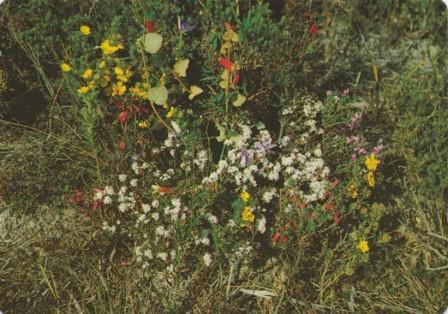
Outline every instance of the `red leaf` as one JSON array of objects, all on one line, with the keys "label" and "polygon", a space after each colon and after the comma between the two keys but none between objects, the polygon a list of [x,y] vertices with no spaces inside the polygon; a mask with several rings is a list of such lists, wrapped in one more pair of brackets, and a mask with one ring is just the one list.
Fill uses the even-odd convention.
[{"label": "red leaf", "polygon": [[240,79],[239,71],[235,71],[234,74],[232,82],[233,85],[237,85]]},{"label": "red leaf", "polygon": [[335,210],[333,210],[333,219],[335,224],[338,225],[340,222],[340,218],[338,212]]},{"label": "red leaf", "polygon": [[145,28],[148,33],[152,33],[155,32],[155,24],[151,21],[145,21],[144,24]]},{"label": "red leaf", "polygon": [[123,123],[126,122],[126,121],[128,117],[128,113],[127,111],[124,111],[120,112],[120,113],[118,117],[119,122]]},{"label": "red leaf", "polygon": [[231,70],[233,66],[233,62],[231,60],[224,58],[219,58],[219,61],[220,65],[226,69]]}]

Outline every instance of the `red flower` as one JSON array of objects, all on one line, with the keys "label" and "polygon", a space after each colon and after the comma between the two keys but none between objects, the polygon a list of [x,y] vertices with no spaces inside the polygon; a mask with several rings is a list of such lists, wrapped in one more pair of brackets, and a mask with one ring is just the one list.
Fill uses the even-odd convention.
[{"label": "red flower", "polygon": [[228,70],[231,70],[234,64],[231,60],[224,58],[220,57],[222,58],[219,58],[219,62],[221,66]]},{"label": "red flower", "polygon": [[280,233],[275,233],[272,238],[272,240],[275,244],[277,242],[280,235],[278,234]]},{"label": "red flower", "polygon": [[126,260],[125,260],[121,262],[121,266],[124,267],[128,267],[130,264],[130,262]]},{"label": "red flower", "polygon": [[334,189],[338,186],[339,182],[339,181],[340,180],[336,179],[332,182],[331,183],[331,187]]},{"label": "red flower", "polygon": [[145,21],[144,24],[145,28],[148,33],[153,33],[155,30],[155,24],[151,21]]},{"label": "red flower", "polygon": [[125,152],[126,147],[126,143],[124,142],[120,142],[118,146],[119,150],[123,152],[124,150]]},{"label": "red flower", "polygon": [[325,205],[325,209],[332,210],[334,210],[334,207],[332,203],[328,203]]},{"label": "red flower", "polygon": [[287,241],[287,238],[285,234],[284,233],[281,237],[281,242],[284,243]]},{"label": "red flower", "polygon": [[118,117],[119,122],[123,123],[126,122],[126,121],[128,117],[128,113],[127,111],[124,111],[120,112],[120,113]]},{"label": "red flower", "polygon": [[311,22],[309,26],[309,33],[312,35],[316,35],[318,34],[318,30],[317,25],[313,22]]},{"label": "red flower", "polygon": [[233,85],[239,84],[238,83],[240,79],[239,71],[235,71],[234,74],[232,82]]}]

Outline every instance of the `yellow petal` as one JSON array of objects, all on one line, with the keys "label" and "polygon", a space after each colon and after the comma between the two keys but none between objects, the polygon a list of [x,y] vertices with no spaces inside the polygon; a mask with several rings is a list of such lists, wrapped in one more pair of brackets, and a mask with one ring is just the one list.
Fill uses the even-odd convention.
[{"label": "yellow petal", "polygon": [[189,64],[190,61],[187,59],[183,59],[185,60],[180,60],[176,62],[173,68],[173,71],[180,77],[186,77],[186,72],[188,68]]}]

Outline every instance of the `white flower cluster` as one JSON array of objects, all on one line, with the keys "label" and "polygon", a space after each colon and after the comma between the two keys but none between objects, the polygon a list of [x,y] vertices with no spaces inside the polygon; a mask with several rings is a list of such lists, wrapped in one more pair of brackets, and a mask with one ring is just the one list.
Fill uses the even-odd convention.
[{"label": "white flower cluster", "polygon": [[[329,168],[325,166],[320,145],[315,146],[312,151],[303,151],[296,147],[289,137],[283,136],[279,144],[274,143],[270,133],[262,125],[257,135],[253,137],[250,126],[239,124],[239,130],[242,135],[239,141],[231,143],[225,159],[220,160],[215,170],[202,180],[203,186],[220,181],[230,180],[240,190],[244,190],[250,187],[258,187],[260,182],[267,179],[274,185],[281,184],[280,188],[288,188],[292,193],[298,195],[304,204],[323,199],[328,186],[327,177],[329,173]],[[306,118],[316,118],[317,114],[322,108],[322,104],[318,102],[313,106],[307,101],[303,110]],[[263,193],[262,201],[269,204],[278,194],[277,188],[270,188]],[[313,133],[317,133],[316,123],[309,123],[304,138]],[[294,113],[294,109],[285,109],[284,114]]]}]

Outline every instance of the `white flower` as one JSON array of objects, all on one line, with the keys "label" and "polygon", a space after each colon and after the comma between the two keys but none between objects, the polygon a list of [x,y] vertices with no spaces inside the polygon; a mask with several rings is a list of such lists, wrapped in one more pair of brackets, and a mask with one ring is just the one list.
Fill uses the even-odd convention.
[{"label": "white flower", "polygon": [[107,195],[113,195],[114,193],[114,189],[110,186],[106,186],[104,189],[104,193]]},{"label": "white flower", "polygon": [[119,181],[123,183],[124,182],[126,181],[127,175],[125,174],[120,174],[118,177]]},{"label": "white flower", "polygon": [[94,200],[102,200],[103,196],[105,195],[102,194],[104,194],[102,190],[97,190],[94,197]]},{"label": "white flower", "polygon": [[166,261],[168,257],[168,254],[164,252],[160,252],[162,253],[158,253],[157,256],[157,257],[163,261]]},{"label": "white flower", "polygon": [[145,255],[148,259],[152,259],[153,257],[152,253],[150,249],[147,249],[144,253],[144,257]]},{"label": "white flower", "polygon": [[138,183],[138,179],[133,179],[130,181],[130,185],[133,187],[137,187]]},{"label": "white flower", "polygon": [[266,231],[266,218],[263,216],[261,216],[261,217],[257,219],[257,230],[262,234],[264,234]]},{"label": "white flower", "polygon": [[144,213],[148,213],[150,211],[151,207],[150,205],[146,204],[142,204],[142,209]]},{"label": "white flower", "polygon": [[211,214],[210,215],[209,213],[207,218],[209,222],[213,224],[217,224],[218,222],[218,218],[215,216]]},{"label": "white flower", "polygon": [[210,242],[209,238],[205,237],[204,237],[200,239],[200,242],[204,245],[209,246]]},{"label": "white flower", "polygon": [[266,203],[270,203],[274,196],[275,196],[276,192],[275,188],[274,188],[270,190],[265,192],[263,195],[263,201]]},{"label": "white flower", "polygon": [[151,206],[154,207],[158,207],[159,205],[159,201],[156,199],[152,201]]},{"label": "white flower", "polygon": [[129,208],[129,204],[127,203],[120,203],[118,207],[119,211],[123,213],[127,211]]},{"label": "white flower", "polygon": [[107,196],[104,197],[103,202],[103,203],[107,205],[112,203],[112,199],[111,197],[107,195]]},{"label": "white flower", "polygon": [[160,220],[159,219],[159,213],[155,212],[153,213],[152,213],[151,217],[156,221]]},{"label": "white flower", "polygon": [[203,259],[204,263],[207,267],[211,265],[212,261],[212,257],[211,254],[207,253],[205,253],[203,257]]}]

